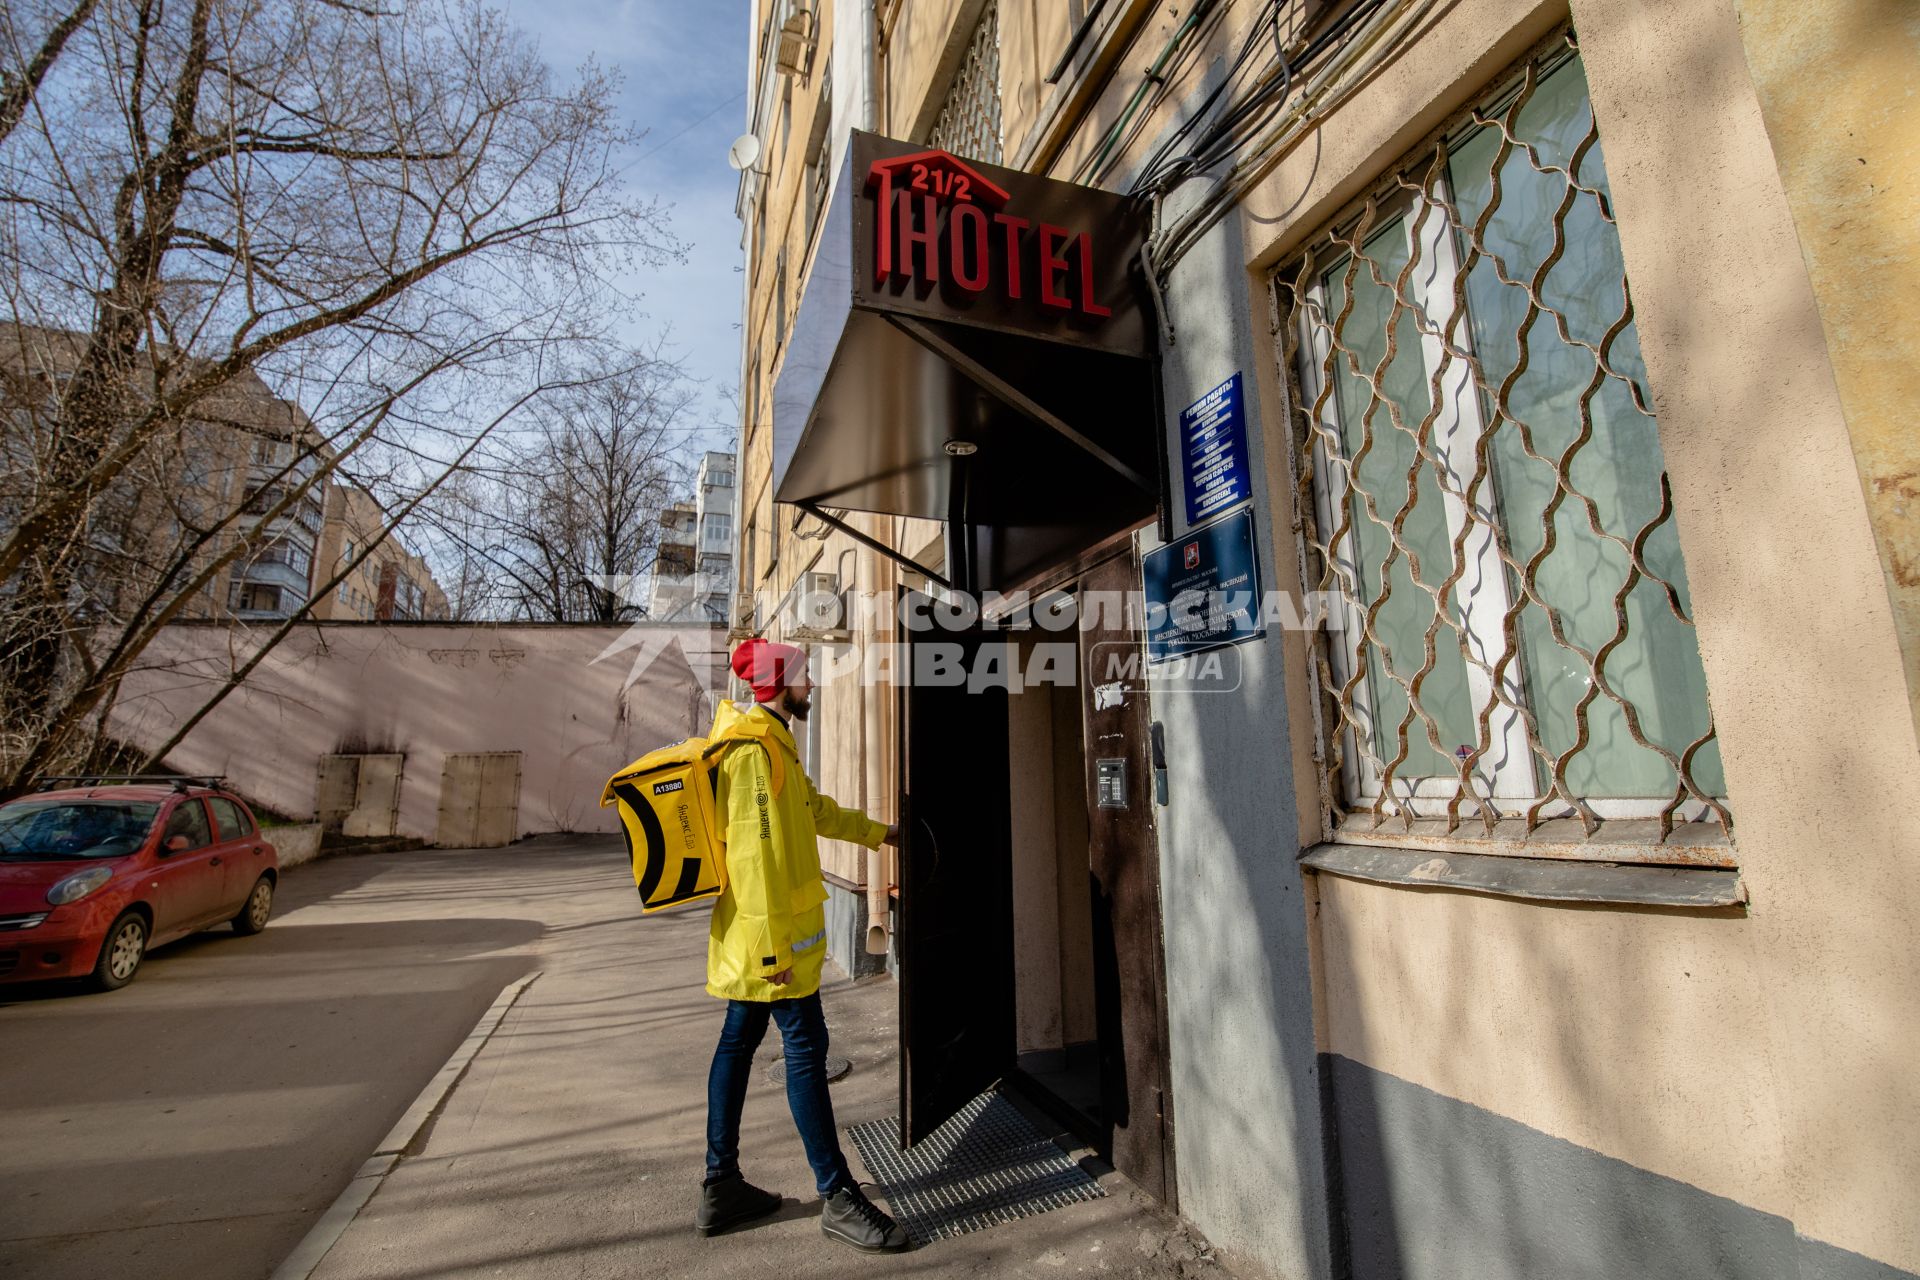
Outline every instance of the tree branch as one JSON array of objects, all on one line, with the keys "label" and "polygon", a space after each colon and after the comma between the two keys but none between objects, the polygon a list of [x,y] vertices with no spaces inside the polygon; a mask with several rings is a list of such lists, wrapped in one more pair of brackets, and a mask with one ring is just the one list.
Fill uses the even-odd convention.
[{"label": "tree branch", "polygon": [[69,38],[90,19],[97,6],[97,0],[81,0],[49,33],[34,56],[20,73],[7,73],[0,77],[0,142],[4,142],[19,122],[47,74],[60,56]]}]

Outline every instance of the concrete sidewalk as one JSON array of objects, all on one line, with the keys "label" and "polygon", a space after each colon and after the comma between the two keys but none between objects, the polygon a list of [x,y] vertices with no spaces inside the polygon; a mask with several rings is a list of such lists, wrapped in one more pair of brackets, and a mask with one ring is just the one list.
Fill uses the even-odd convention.
[{"label": "concrete sidewalk", "polygon": [[[399,1161],[313,1273],[317,1280],[474,1276],[600,1277],[929,1275],[1223,1277],[1199,1240],[1116,1173],[1101,1179],[1110,1195],[890,1257],[866,1257],[822,1237],[811,1179],[780,1088],[757,1069],[742,1132],[743,1165],[750,1179],[790,1198],[779,1215],[723,1236],[703,1240],[690,1227],[704,1147],[705,1078],[723,1007],[702,991],[707,914],[703,907],[640,918],[618,840],[554,837],[491,851],[415,853],[383,875],[382,888],[403,899],[416,896],[449,913],[497,911],[499,896],[536,911],[546,928],[532,948],[540,975],[506,1014],[415,1148]],[[830,984],[824,995],[836,1053],[853,1059],[853,1073],[832,1087],[841,1126],[893,1114],[896,1104],[895,987],[880,979]],[[767,1063],[778,1054],[777,1030],[760,1051]],[[856,1175],[865,1173],[847,1141]]]}]

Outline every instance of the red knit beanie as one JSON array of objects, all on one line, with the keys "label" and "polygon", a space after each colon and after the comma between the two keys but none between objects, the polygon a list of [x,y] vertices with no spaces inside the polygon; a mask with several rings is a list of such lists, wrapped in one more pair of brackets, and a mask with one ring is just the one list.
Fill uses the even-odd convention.
[{"label": "red knit beanie", "polygon": [[733,673],[751,687],[756,702],[767,702],[775,699],[797,674],[805,669],[807,660],[805,652],[796,647],[759,638],[750,638],[736,647],[731,656],[730,665]]}]

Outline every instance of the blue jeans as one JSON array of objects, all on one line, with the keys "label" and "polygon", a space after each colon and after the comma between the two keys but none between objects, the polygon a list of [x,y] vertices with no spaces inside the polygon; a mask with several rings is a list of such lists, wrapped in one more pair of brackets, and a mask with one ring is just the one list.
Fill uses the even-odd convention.
[{"label": "blue jeans", "polygon": [[763,1038],[770,1019],[778,1024],[783,1041],[789,1106],[815,1176],[817,1190],[823,1199],[854,1181],[840,1148],[826,1077],[828,1033],[818,993],[804,997],[762,1002],[731,1000],[710,1071],[707,1168],[708,1181],[738,1173],[739,1130],[755,1052]]}]

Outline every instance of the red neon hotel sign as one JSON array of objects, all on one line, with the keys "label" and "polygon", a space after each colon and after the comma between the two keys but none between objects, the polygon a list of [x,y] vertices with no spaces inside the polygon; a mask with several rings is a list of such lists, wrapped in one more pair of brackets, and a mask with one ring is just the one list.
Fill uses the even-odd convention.
[{"label": "red neon hotel sign", "polygon": [[995,294],[1015,303],[1031,298],[1044,308],[1096,321],[1111,317],[1112,311],[1095,297],[1095,247],[1091,233],[1028,217],[1009,207],[1014,202],[1010,193],[955,156],[940,150],[927,150],[873,162],[866,183],[876,198],[875,286],[952,287],[969,294]]}]

